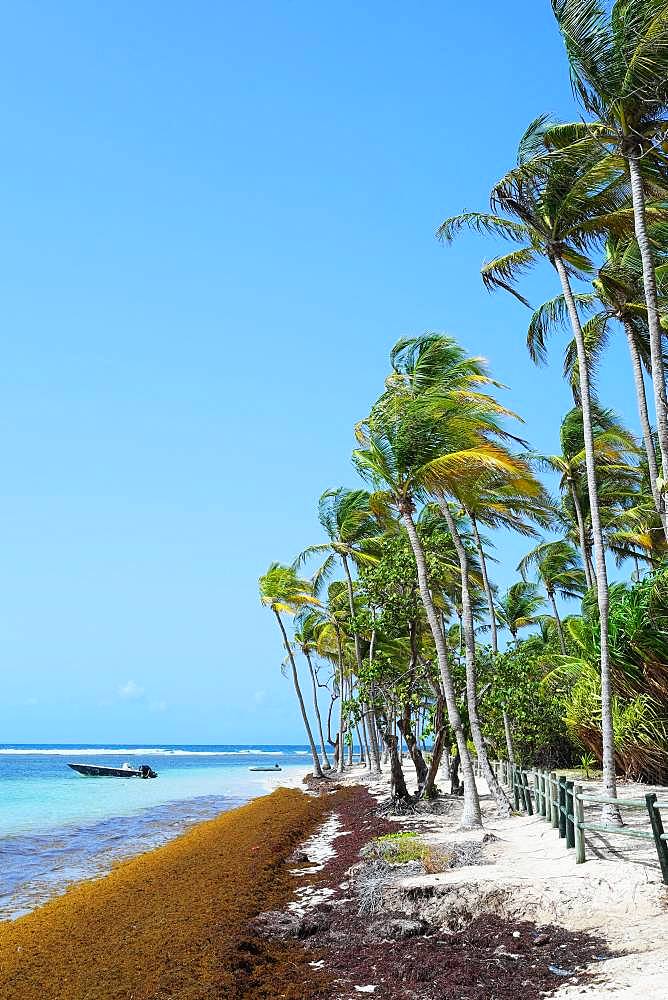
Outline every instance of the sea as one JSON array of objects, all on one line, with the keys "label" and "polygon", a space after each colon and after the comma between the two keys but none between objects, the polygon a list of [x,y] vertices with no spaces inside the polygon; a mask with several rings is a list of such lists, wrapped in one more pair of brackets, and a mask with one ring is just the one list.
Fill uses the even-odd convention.
[{"label": "sea", "polygon": [[[163,844],[193,825],[269,792],[280,785],[297,785],[310,767],[310,754],[305,746],[181,745],[147,746],[130,745],[0,745],[0,920],[16,919],[79,880],[103,875],[118,861]],[[82,777],[67,766],[68,762],[103,764],[118,767],[126,761],[133,767],[146,763],[159,774],[155,780]],[[282,769],[274,773],[249,771],[254,766],[268,767],[276,764]]]}]

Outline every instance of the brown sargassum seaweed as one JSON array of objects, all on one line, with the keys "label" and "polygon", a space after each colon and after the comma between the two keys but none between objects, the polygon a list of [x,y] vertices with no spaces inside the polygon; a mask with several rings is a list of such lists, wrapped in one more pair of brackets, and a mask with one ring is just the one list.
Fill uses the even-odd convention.
[{"label": "brown sargassum seaweed", "polygon": [[250,920],[262,910],[282,907],[289,898],[294,881],[285,862],[296,846],[306,838],[336,803],[337,796],[315,799],[295,790],[282,789],[197,826],[165,846],[122,863],[105,877],[81,883],[18,921],[0,923],[0,997],[4,1000],[200,1000],[277,997],[299,1000],[311,992],[297,983],[317,979],[307,964],[309,956],[298,944],[263,943],[249,933]]}]

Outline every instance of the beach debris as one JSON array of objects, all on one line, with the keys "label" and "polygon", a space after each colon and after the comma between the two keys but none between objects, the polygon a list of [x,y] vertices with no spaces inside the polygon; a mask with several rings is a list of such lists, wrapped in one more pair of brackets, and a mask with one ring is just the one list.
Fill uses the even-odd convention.
[{"label": "beach debris", "polygon": [[555,965],[548,965],[549,971],[555,975],[563,977],[566,977],[574,975],[574,970],[567,970]]},{"label": "beach debris", "polygon": [[532,942],[534,946],[541,947],[549,943],[551,939],[549,935],[544,933],[540,933],[534,937]]},{"label": "beach debris", "polygon": [[359,915],[366,914],[373,915],[381,911],[383,906],[385,890],[396,885],[398,879],[408,874],[421,874],[423,870],[422,862],[410,862],[400,865],[393,865],[384,860],[379,859],[363,863],[353,868],[350,875],[350,885],[357,898]]},{"label": "beach debris", "polygon": [[254,922],[254,928],[260,935],[271,939],[282,940],[298,937],[300,920],[298,916],[288,911],[275,910],[265,912],[258,915]]},{"label": "beach debris", "polygon": [[424,934],[428,928],[426,920],[399,916],[389,916],[373,922],[368,928],[367,936],[384,940],[402,940]]},{"label": "beach debris", "polygon": [[513,939],[514,938],[520,938],[521,936],[520,932],[516,930],[512,932]]},{"label": "beach debris", "polygon": [[354,988],[356,992],[361,993],[367,994],[371,994],[375,992],[378,986],[374,985],[368,985],[362,986],[356,985]]},{"label": "beach debris", "polygon": [[501,944],[494,949],[493,954],[503,958],[514,960],[518,960],[525,957],[521,955],[516,953],[508,952],[503,944]]}]

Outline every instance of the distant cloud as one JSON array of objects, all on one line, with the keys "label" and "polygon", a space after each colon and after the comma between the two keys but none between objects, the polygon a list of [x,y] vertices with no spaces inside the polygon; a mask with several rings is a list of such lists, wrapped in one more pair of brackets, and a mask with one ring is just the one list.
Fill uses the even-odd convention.
[{"label": "distant cloud", "polygon": [[121,698],[128,700],[136,700],[141,698],[144,693],[144,689],[133,680],[128,680],[125,684],[119,687],[118,693]]},{"label": "distant cloud", "polygon": [[153,712],[165,712],[168,706],[166,700],[161,700],[157,701],[149,702],[149,710]]}]

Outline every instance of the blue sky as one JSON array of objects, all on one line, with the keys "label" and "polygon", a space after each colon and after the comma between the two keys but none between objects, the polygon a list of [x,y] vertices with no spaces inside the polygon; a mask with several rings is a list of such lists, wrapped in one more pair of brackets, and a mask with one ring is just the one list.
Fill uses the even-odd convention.
[{"label": "blue sky", "polygon": [[[528,421],[524,432],[541,450],[556,450],[559,420],[569,405],[556,343],[550,370],[535,370],[523,347],[527,317],[519,303],[482,290],[478,267],[496,248],[475,235],[443,249],[432,235],[442,219],[465,208],[484,208],[491,183],[512,163],[517,139],[530,119],[543,111],[574,116],[565,60],[547,0],[508,0],[501,10],[487,0],[456,4],[257,2],[47,4],[27,3],[5,9],[0,71],[3,160],[2,178],[0,428],[3,494],[0,522],[0,642],[3,682],[0,741],[266,742],[302,740],[274,622],[257,601],[257,578],[273,558],[285,561],[320,535],[314,505],[324,488],[355,482],[349,462],[353,426],[383,384],[389,348],[400,336],[444,329],[489,358],[496,376],[513,388],[506,401]],[[600,395],[636,425],[628,369],[622,349],[614,347],[604,374]],[[505,542],[494,577],[507,585],[525,543]],[[554,293],[554,278],[546,271],[526,283],[533,301]]]}]

